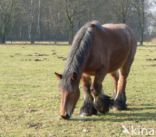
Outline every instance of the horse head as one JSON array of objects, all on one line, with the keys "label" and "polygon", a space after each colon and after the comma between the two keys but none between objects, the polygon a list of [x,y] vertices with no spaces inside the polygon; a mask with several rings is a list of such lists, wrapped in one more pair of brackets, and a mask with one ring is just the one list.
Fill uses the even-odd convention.
[{"label": "horse head", "polygon": [[60,81],[59,88],[61,96],[60,112],[60,116],[64,119],[69,119],[71,116],[74,110],[76,104],[78,100],[80,95],[80,91],[77,83],[77,75],[76,73],[72,73],[68,78],[66,78],[61,74],[59,74],[55,72],[55,74]]}]

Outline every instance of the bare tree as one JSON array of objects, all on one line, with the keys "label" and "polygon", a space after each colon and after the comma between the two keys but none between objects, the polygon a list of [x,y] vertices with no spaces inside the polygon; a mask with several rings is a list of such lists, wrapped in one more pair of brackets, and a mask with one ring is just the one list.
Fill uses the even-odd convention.
[{"label": "bare tree", "polygon": [[144,38],[145,26],[145,1],[143,0],[136,0],[138,1],[133,1],[133,5],[135,8],[138,18],[138,22],[140,30],[140,45],[143,45]]},{"label": "bare tree", "polygon": [[[63,40],[67,40],[71,43],[74,34],[85,22],[93,20],[98,20],[102,23],[118,22],[123,23],[127,23],[135,30],[137,37],[141,44],[142,44],[144,40],[147,36],[155,34],[154,28],[155,22],[155,15],[150,16],[148,8],[150,10],[152,3],[156,3],[156,2],[151,2],[154,0],[97,0],[99,1],[93,0],[0,0],[0,42],[5,43],[6,39],[9,40],[28,40],[32,43],[37,40],[51,40],[56,41]],[[154,29],[148,33],[149,26]]]},{"label": "bare tree", "polygon": [[13,21],[13,8],[15,8],[14,6],[14,2],[13,0],[11,1],[6,1],[2,0],[1,2],[0,0],[0,41],[1,43],[5,43],[6,42],[6,38],[7,34],[11,31],[9,30],[12,29]]},{"label": "bare tree", "polygon": [[41,0],[38,0],[38,14],[37,27],[37,31],[40,39],[40,32],[41,34],[40,26],[41,14],[40,15],[41,9]]},{"label": "bare tree", "polygon": [[109,1],[109,2],[111,6],[112,12],[113,12],[112,15],[114,14],[117,21],[118,22],[122,23],[126,23],[127,21],[129,11],[131,7],[131,0],[113,0]]},{"label": "bare tree", "polygon": [[28,32],[29,36],[28,34],[30,42],[33,44],[34,43],[33,32],[33,28],[34,14],[34,0],[31,0],[30,5],[30,20],[28,28]]},{"label": "bare tree", "polygon": [[74,7],[73,6],[75,5],[72,5],[72,0],[65,0],[65,14],[66,12],[67,19],[69,23],[69,32],[70,30],[69,39],[69,43],[71,43],[74,33],[74,17],[76,12]]}]

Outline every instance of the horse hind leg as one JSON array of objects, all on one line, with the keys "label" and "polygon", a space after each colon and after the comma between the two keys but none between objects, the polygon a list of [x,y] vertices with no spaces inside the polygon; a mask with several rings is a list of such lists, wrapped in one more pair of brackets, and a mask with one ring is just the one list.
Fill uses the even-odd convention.
[{"label": "horse hind leg", "polygon": [[116,110],[125,110],[127,108],[126,101],[126,87],[127,79],[130,69],[132,62],[131,60],[130,62],[126,63],[121,69],[120,67],[119,74],[119,78],[117,86],[117,91],[116,95],[114,99],[114,104],[113,108]]},{"label": "horse hind leg", "polygon": [[117,92],[117,88],[119,77],[119,71],[118,70],[116,71],[111,73],[112,78],[114,83],[114,89],[113,96],[113,100],[116,96]]},{"label": "horse hind leg", "polygon": [[83,85],[84,97],[84,101],[83,105],[80,110],[80,115],[85,116],[89,116],[97,114],[97,110],[94,108],[93,101],[93,97],[92,97],[90,89],[91,85],[91,80],[90,76],[86,75],[83,75],[82,78]]}]

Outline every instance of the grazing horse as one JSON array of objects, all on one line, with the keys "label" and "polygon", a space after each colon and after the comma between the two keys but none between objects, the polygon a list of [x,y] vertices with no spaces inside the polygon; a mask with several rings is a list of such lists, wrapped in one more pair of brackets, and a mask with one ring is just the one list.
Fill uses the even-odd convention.
[{"label": "grazing horse", "polygon": [[[74,38],[72,45],[71,50],[67,59],[66,65],[63,74],[55,73],[55,74],[60,80],[59,88],[61,95],[61,100],[60,113],[61,117],[65,119],[69,119],[72,114],[80,95],[79,84],[82,78],[84,93],[84,102],[79,114],[89,116],[95,114],[98,112],[105,113],[109,111],[109,107],[112,103],[111,99],[106,95],[102,92],[102,83],[107,73],[110,73],[114,81],[115,86],[115,90],[113,100],[113,107],[119,110],[123,110],[126,109],[126,94],[125,90],[126,86],[126,80],[128,76],[135,55],[137,44],[135,38],[131,29],[127,25],[123,24],[108,24],[102,25],[96,21],[91,21],[84,25],[77,33]],[[90,76],[94,76],[93,83]]]}]

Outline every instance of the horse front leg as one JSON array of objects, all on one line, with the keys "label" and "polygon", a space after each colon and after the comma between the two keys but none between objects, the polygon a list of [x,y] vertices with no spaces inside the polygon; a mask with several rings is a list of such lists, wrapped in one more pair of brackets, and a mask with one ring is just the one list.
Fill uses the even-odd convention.
[{"label": "horse front leg", "polygon": [[93,98],[91,94],[90,88],[91,86],[91,80],[90,76],[83,74],[82,79],[83,86],[84,96],[84,101],[83,105],[80,110],[80,115],[85,116],[89,116],[98,114],[97,113],[97,111],[94,106],[93,102]]},{"label": "horse front leg", "polygon": [[102,82],[106,74],[105,72],[100,72],[100,71],[96,74],[92,87],[91,91],[92,89],[92,93],[94,100],[94,105],[97,111],[99,111],[101,113],[105,113],[109,111],[109,108],[112,103],[112,102],[109,96],[105,95],[104,94],[102,91]]}]

